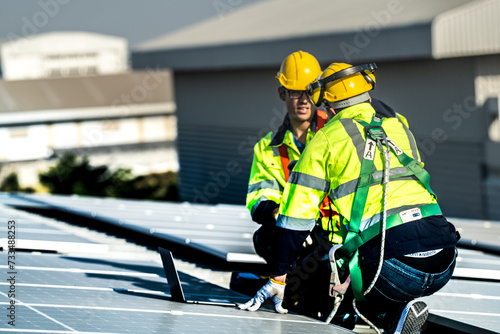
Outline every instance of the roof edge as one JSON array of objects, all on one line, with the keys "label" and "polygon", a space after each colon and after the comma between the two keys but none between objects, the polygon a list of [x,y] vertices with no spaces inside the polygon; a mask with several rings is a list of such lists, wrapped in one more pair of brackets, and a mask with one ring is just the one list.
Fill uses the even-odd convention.
[{"label": "roof edge", "polygon": [[226,44],[222,45],[146,51],[138,50],[132,52],[132,68],[137,69],[154,66],[170,68],[175,71],[208,70],[218,70],[240,68],[253,68],[274,67],[281,62],[284,56],[299,49],[306,50],[314,55],[321,62],[329,62],[333,60],[351,63],[366,61],[381,61],[397,59],[411,59],[432,58],[432,48],[430,38],[431,30],[431,22],[419,24],[381,29],[377,35],[370,35],[363,31],[351,31],[333,34],[329,33],[300,37],[293,37],[277,40],[269,40],[240,44]]}]

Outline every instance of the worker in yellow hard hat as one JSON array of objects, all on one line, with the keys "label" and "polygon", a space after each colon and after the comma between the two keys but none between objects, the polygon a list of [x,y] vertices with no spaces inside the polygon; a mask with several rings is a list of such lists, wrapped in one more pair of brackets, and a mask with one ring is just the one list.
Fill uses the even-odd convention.
[{"label": "worker in yellow hard hat", "polygon": [[[260,225],[253,238],[254,246],[257,253],[266,260],[269,265],[272,260],[273,247],[277,244],[273,239],[275,234],[276,218],[282,198],[283,191],[289,178],[291,166],[300,156],[306,146],[326,122],[327,116],[325,111],[317,109],[315,105],[311,103],[306,91],[309,84],[318,78],[322,73],[320,65],[314,56],[307,52],[298,51],[290,54],[282,62],[276,77],[279,84],[277,91],[280,99],[284,102],[287,112],[282,124],[276,131],[270,132],[254,146],[254,155],[250,175],[246,203],[253,220]],[[337,243],[341,241],[338,217],[326,195],[321,210],[316,218],[318,227],[309,239],[303,250],[303,254],[313,253],[321,242],[323,249],[327,253],[329,249],[329,242]],[[294,299],[295,311],[304,311],[311,315],[318,313],[315,307],[321,307],[320,302],[316,302],[313,306],[302,304],[300,295],[305,293],[306,285],[302,279],[295,277],[301,281],[294,285],[298,287],[289,296]],[[314,273],[308,273],[309,277]]]},{"label": "worker in yellow hard hat", "polygon": [[272,245],[269,239],[272,235],[276,223],[275,216],[277,215],[282,196],[282,193],[289,176],[288,164],[292,161],[297,160],[308,142],[313,138],[315,134],[326,122],[326,113],[318,110],[311,102],[306,91],[309,84],[320,76],[322,72],[318,61],[309,53],[302,51],[298,51],[291,54],[284,59],[276,76],[279,83],[278,92],[279,97],[285,104],[287,113],[282,124],[276,132],[270,132],[255,145],[247,195],[246,204],[254,221],[262,225],[254,237],[254,243],[257,253],[266,259]]},{"label": "worker in yellow hard hat", "polygon": [[273,299],[278,312],[285,313],[281,304],[289,265],[298,252],[302,243],[316,224],[316,217],[325,194],[329,195],[341,217],[342,238],[341,257],[330,256],[334,269],[339,264],[348,272],[357,313],[370,325],[383,327],[386,333],[417,333],[426,321],[428,309],[425,303],[414,298],[431,295],[442,288],[451,278],[456,262],[456,245],[459,237],[453,225],[443,216],[434,193],[430,187],[428,174],[423,167],[415,140],[404,117],[399,114],[379,114],[372,105],[369,92],[375,87],[375,64],[353,65],[333,62],[323,73],[320,78],[311,84],[308,91],[312,102],[318,106],[323,105],[332,118],[308,145],[294,168],[283,194],[276,229],[278,244],[269,282],[243,308],[255,311],[265,299]]}]

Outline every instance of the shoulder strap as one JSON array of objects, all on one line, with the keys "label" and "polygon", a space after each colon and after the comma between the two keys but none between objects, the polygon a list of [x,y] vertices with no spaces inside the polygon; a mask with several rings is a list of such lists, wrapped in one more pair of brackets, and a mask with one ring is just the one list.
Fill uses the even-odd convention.
[{"label": "shoulder strap", "polygon": [[278,148],[280,155],[282,166],[284,173],[285,177],[285,181],[287,182],[289,178],[289,171],[288,166],[290,162],[287,146],[284,144],[283,144],[278,147]]},{"label": "shoulder strap", "polygon": [[326,123],[327,119],[327,114],[325,111],[321,110],[317,110],[317,123],[316,132],[317,132],[322,128],[323,128]]}]

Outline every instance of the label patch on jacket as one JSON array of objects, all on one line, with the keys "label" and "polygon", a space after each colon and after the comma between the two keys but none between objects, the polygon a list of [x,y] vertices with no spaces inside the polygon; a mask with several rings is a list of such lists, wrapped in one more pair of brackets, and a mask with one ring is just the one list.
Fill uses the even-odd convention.
[{"label": "label patch on jacket", "polygon": [[391,140],[392,139],[387,138],[388,145],[392,147],[396,155],[399,155],[403,153],[403,151],[398,147],[396,143]]},{"label": "label patch on jacket", "polygon": [[367,138],[364,151],[363,158],[369,160],[374,160],[375,151],[376,147],[376,143],[373,139],[369,138]]},{"label": "label patch on jacket", "polygon": [[422,216],[421,212],[419,208],[414,208],[399,213],[399,214],[401,218],[404,223],[413,221],[418,220],[422,218]]}]

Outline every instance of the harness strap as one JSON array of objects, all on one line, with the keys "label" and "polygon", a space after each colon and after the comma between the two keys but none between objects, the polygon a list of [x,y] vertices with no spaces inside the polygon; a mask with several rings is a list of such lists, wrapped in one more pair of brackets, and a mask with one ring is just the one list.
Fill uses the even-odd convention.
[{"label": "harness strap", "polygon": [[317,132],[322,128],[323,128],[326,123],[327,119],[327,114],[325,111],[321,110],[317,110],[317,123],[316,132]]},{"label": "harness strap", "polygon": [[[374,117],[370,123],[359,121],[365,127],[366,139],[365,148],[361,165],[361,170],[356,192],[354,196],[349,227],[342,230],[345,242],[341,250],[350,257],[349,266],[353,291],[356,299],[361,301],[365,299],[363,291],[361,271],[359,264],[359,247],[380,233],[381,227],[380,221],[360,232],[361,223],[370,187],[374,182],[374,172],[374,160],[377,143],[381,149],[383,144],[387,144],[394,153],[402,165],[406,168],[407,172],[402,174],[398,174],[397,177],[413,175],[420,181],[431,195],[436,198],[436,196],[430,188],[429,182],[430,178],[428,173],[413,159],[407,156],[393,141],[386,137],[380,119]],[[433,203],[425,205],[419,207],[421,215],[419,219],[437,214],[442,214],[438,204]],[[386,218],[386,230],[404,223],[400,213],[396,213]]]},{"label": "harness strap", "polygon": [[285,177],[285,181],[288,182],[289,176],[289,171],[288,166],[290,162],[287,146],[284,144],[283,144],[278,147],[278,148],[280,155],[282,166],[284,173]]},{"label": "harness strap", "polygon": [[[376,236],[380,233],[380,222],[376,223],[365,230],[355,234],[351,234],[351,238],[347,241],[342,248],[342,251],[347,254],[351,254],[362,245]],[[439,206],[437,203],[433,203],[417,207],[419,208],[421,214],[421,218],[429,217],[429,216],[442,214]],[[404,223],[399,212],[388,217],[387,218],[387,223],[386,230]]]}]

